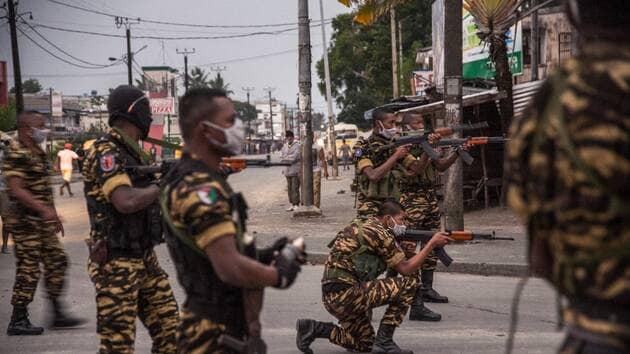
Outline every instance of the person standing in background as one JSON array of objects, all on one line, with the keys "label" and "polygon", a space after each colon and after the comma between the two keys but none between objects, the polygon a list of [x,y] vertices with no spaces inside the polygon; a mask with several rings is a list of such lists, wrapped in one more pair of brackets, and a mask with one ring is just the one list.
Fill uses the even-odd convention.
[{"label": "person standing in background", "polygon": [[339,154],[341,157],[344,171],[345,170],[349,170],[348,163],[350,159],[351,151],[351,147],[347,144],[345,139],[342,139],[342,145],[339,149]]},{"label": "person standing in background", "polygon": [[301,146],[296,140],[293,132],[288,129],[285,133],[286,142],[281,151],[281,162],[291,163],[284,169],[284,174],[287,180],[288,194],[290,206],[286,211],[292,211],[300,205],[300,190]]},{"label": "person standing in background", "polygon": [[73,196],[70,185],[73,169],[73,161],[79,159],[79,157],[72,149],[72,144],[66,143],[63,150],[59,151],[57,154],[57,158],[55,164],[55,171],[59,172],[60,170],[62,176],[63,182],[62,186],[60,188],[59,193],[63,196],[63,191],[64,187],[67,188],[70,197],[74,197]]}]

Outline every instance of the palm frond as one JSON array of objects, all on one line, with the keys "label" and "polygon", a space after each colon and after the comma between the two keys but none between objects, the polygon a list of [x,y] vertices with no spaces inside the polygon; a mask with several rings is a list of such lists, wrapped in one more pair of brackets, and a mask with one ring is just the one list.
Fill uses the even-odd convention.
[{"label": "palm frond", "polygon": [[486,36],[491,35],[502,35],[513,25],[517,18],[517,9],[522,2],[518,0],[463,0],[463,7],[472,15],[474,20],[478,27],[480,33]]},{"label": "palm frond", "polygon": [[356,8],[356,13],[354,19],[355,22],[364,25],[369,25],[375,22],[381,16],[389,12],[391,8],[409,1],[410,0],[339,0],[337,1],[348,7],[352,7]]}]

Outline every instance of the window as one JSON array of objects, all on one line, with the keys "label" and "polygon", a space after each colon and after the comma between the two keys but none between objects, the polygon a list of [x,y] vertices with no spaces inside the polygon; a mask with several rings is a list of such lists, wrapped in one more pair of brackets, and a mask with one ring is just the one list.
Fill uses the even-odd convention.
[{"label": "window", "polygon": [[572,56],[572,32],[561,32],[559,34],[558,45],[559,53],[558,57],[559,63],[562,63],[568,59]]}]

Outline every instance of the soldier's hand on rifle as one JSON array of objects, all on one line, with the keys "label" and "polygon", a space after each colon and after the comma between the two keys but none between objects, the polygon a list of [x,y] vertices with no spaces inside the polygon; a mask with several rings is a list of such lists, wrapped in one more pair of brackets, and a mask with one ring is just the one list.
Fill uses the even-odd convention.
[{"label": "soldier's hand on rifle", "polygon": [[449,242],[455,241],[453,239],[449,237],[447,233],[443,232],[436,232],[429,241],[428,244],[432,245],[434,248],[446,246]]},{"label": "soldier's hand on rifle", "polygon": [[461,149],[465,151],[470,151],[471,148],[475,146],[469,141],[467,141],[467,142],[461,145]]},{"label": "soldier's hand on rifle", "polygon": [[275,240],[272,245],[258,250],[258,259],[261,263],[266,264],[271,264],[275,257],[285,246],[288,242],[288,237],[282,237]]},{"label": "soldier's hand on rifle", "polygon": [[398,160],[402,159],[408,155],[411,145],[409,144],[405,145],[403,145],[398,147],[395,151],[392,156],[393,156]]},{"label": "soldier's hand on rifle", "polygon": [[285,289],[292,285],[301,269],[301,265],[305,259],[303,251],[291,244],[286,244],[275,258],[275,264],[278,274],[278,281],[275,286],[276,288]]},{"label": "soldier's hand on rifle", "polygon": [[441,135],[436,133],[432,133],[428,135],[428,141],[431,145],[435,144],[441,139]]}]

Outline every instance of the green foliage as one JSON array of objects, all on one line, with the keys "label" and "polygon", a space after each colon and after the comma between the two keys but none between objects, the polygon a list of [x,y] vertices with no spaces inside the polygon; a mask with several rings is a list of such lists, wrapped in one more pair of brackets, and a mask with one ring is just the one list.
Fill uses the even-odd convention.
[{"label": "green foliage", "polygon": [[[248,127],[250,126],[247,123],[247,122],[255,120],[257,116],[257,112],[255,106],[241,101],[234,100],[233,102],[236,111],[239,117],[245,122],[245,126]],[[246,131],[247,135],[255,133],[253,129],[254,128],[248,129],[246,127]]]},{"label": "green foliage", "polygon": [[[42,91],[43,89],[42,85],[41,85],[37,79],[32,79],[32,78],[22,82],[22,87],[23,93],[29,94],[34,93],[38,93]],[[15,89],[13,86],[10,90],[10,93],[15,93]]]},{"label": "green foliage", "polygon": [[[363,115],[365,111],[390,101],[392,95],[392,75],[390,21],[385,15],[369,26],[363,26],[354,22],[352,14],[342,14],[333,19],[333,32],[329,52],[329,57],[331,74],[332,94],[341,111],[338,116],[338,121],[355,124],[365,129],[371,124],[363,119]],[[401,21],[402,31],[403,62],[401,66],[404,75],[401,84],[402,94],[410,94],[409,82],[415,63],[416,49],[431,45],[431,0],[418,0],[396,7],[397,17]],[[316,67],[321,81],[318,85],[320,92],[325,93],[323,60],[318,60]]]},{"label": "green foliage", "polygon": [[16,108],[14,102],[10,102],[6,107],[0,107],[0,131],[11,131],[16,129]]},{"label": "green foliage", "polygon": [[209,87],[209,83],[208,74],[202,69],[198,67],[193,67],[189,76],[189,87],[192,88],[198,88]]},{"label": "green foliage", "polygon": [[225,83],[224,79],[223,78],[220,74],[221,73],[217,73],[216,79],[212,79],[208,81],[208,83],[211,88],[218,89],[225,91],[228,95],[233,94],[233,91],[229,89],[229,84]]}]

